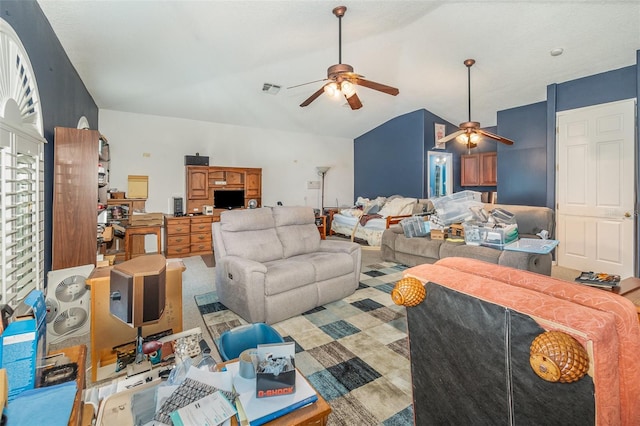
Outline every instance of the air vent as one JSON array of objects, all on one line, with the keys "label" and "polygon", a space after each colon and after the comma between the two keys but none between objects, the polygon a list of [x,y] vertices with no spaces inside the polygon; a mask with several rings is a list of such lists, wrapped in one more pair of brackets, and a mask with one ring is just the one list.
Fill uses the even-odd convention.
[{"label": "air vent", "polygon": [[263,86],[262,91],[273,95],[277,94],[281,88],[281,86],[279,85],[274,84],[270,83],[263,83]]}]

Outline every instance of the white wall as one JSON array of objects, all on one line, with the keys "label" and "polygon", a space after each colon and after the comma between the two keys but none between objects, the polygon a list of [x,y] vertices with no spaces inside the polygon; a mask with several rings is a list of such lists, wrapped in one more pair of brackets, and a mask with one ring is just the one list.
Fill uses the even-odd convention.
[{"label": "white wall", "polygon": [[[307,205],[320,208],[320,189],[307,189],[307,181],[321,181],[315,170],[316,166],[331,166],[325,178],[325,206],[335,206],[337,198],[339,205],[351,205],[354,200],[353,187],[354,171],[353,140],[349,139],[244,127],[182,119],[121,112],[101,109],[99,113],[99,131],[108,139],[111,151],[110,187],[127,192],[127,175],[147,175],[149,179],[149,194],[146,206],[148,212],[160,212],[169,213],[171,209],[170,201],[173,196],[185,196],[185,179],[184,156],[198,153],[209,157],[211,166],[262,167],[262,201],[265,206],[275,205],[279,200],[285,205]],[[155,243],[152,238],[147,240],[147,251],[155,251]]]}]

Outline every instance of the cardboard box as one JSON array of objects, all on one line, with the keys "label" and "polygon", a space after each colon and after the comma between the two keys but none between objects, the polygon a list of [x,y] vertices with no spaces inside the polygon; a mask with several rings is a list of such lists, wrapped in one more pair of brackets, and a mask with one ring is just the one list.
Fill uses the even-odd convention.
[{"label": "cardboard box", "polygon": [[462,224],[458,223],[453,223],[455,224],[451,224],[449,228],[449,232],[452,237],[464,237],[464,228]]},{"label": "cardboard box", "polygon": [[164,213],[134,213],[129,218],[131,226],[163,226]]},{"label": "cardboard box", "polygon": [[443,240],[447,238],[448,236],[448,228],[443,229],[445,230],[435,229],[431,229],[431,239],[434,240]]},{"label": "cardboard box", "polygon": [[128,185],[127,198],[138,199],[148,199],[148,176],[136,175],[128,175]]},{"label": "cardboard box", "polygon": [[[129,326],[111,314],[110,309],[110,276],[111,266],[102,268],[95,268],[87,279],[87,283],[91,290],[91,351],[91,378],[93,382],[116,377],[116,369],[117,353],[113,348],[127,342],[134,341],[137,337],[137,329]],[[143,327],[143,336],[162,332],[169,329],[174,333],[182,332],[182,274],[185,269],[184,265],[180,259],[168,259],[166,269],[166,299],[164,312],[158,323]]]},{"label": "cardboard box", "polygon": [[[256,372],[256,397],[261,398],[273,396],[287,395],[295,393],[296,376],[295,361],[295,346],[293,342],[288,342],[284,343],[266,344],[257,345],[258,366]],[[269,367],[284,367],[284,369],[279,371],[275,374],[269,371]]]},{"label": "cardboard box", "polygon": [[33,290],[15,310],[13,316],[13,321],[9,324],[0,337],[0,367],[7,370],[9,399],[13,399],[17,395],[25,390],[32,389],[40,382],[40,374],[42,370],[37,364],[42,361],[46,355],[46,307],[43,291]]}]

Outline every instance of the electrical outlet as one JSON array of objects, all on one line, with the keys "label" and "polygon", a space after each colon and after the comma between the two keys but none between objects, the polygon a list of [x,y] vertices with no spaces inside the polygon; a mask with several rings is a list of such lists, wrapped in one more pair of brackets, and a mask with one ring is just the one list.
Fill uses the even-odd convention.
[{"label": "electrical outlet", "polygon": [[320,181],[307,181],[307,189],[320,189]]}]

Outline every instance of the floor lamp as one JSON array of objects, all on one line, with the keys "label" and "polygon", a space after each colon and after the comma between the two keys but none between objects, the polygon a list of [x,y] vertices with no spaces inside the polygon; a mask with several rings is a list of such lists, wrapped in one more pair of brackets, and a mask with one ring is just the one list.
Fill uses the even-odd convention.
[{"label": "floor lamp", "polygon": [[325,176],[327,172],[330,168],[329,166],[318,166],[316,168],[318,175],[322,177],[321,198],[321,212],[320,214],[324,215],[324,190],[325,186],[324,184]]}]

